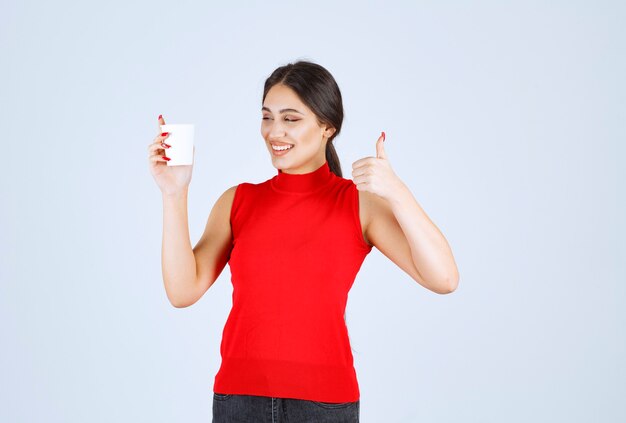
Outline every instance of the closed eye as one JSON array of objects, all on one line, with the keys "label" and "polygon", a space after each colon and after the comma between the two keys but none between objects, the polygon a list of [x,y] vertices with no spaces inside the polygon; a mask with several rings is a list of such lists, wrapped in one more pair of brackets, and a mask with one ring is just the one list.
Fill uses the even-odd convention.
[{"label": "closed eye", "polygon": [[[289,119],[285,119],[285,121],[290,122],[295,122],[299,121],[299,119],[293,120]],[[263,117],[262,120],[267,120],[272,118],[267,117]]]}]

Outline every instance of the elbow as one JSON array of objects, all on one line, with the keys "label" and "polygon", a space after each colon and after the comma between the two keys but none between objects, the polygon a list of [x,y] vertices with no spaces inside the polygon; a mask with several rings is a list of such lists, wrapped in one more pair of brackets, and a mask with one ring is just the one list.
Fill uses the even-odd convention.
[{"label": "elbow", "polygon": [[180,298],[173,296],[168,295],[168,299],[171,305],[175,308],[179,309],[186,308],[193,304],[193,302],[191,302],[187,299],[183,298]]},{"label": "elbow", "polygon": [[429,289],[438,294],[443,295],[449,294],[455,291],[458,287],[459,278],[457,274],[457,276],[446,277],[446,278],[434,283],[428,285],[433,287]]},{"label": "elbow", "polygon": [[176,281],[165,281],[165,289],[167,298],[172,306],[179,309],[188,307],[196,303],[201,296],[198,287],[197,281],[193,282],[182,283],[178,280]]},{"label": "elbow", "polygon": [[170,302],[174,308],[180,309],[185,308],[189,306],[188,304],[180,303],[178,303]]},{"label": "elbow", "polygon": [[457,285],[451,285],[453,286],[449,286],[443,291],[439,293],[443,295],[449,294],[455,291],[457,287]]},{"label": "elbow", "polygon": [[170,303],[174,308],[178,308],[178,309],[182,308],[186,308],[188,305],[181,301],[176,299],[170,298],[168,296],[168,299]]},{"label": "elbow", "polygon": [[412,276],[414,280],[426,288],[430,290],[435,293],[443,295],[452,293],[457,289],[459,282],[459,275],[456,269],[444,277],[441,277],[436,280],[429,281],[421,276],[417,268]]},{"label": "elbow", "polygon": [[181,309],[189,307],[194,304],[195,304],[196,301],[188,301],[184,302],[182,301],[176,302],[170,301],[173,307],[178,308],[176,309]]},{"label": "elbow", "polygon": [[459,282],[459,277],[458,273],[454,272],[456,273],[453,276],[446,278],[446,282],[442,285],[446,287],[441,294],[449,294],[453,292],[458,288]]}]

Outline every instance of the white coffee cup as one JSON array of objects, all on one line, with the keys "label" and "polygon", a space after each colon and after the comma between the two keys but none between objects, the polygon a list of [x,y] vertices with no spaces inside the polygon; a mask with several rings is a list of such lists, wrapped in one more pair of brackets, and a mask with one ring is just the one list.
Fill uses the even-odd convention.
[{"label": "white coffee cup", "polygon": [[165,156],[171,159],[166,162],[167,166],[188,165],[193,165],[194,133],[194,124],[166,124],[161,126],[161,132],[168,132],[169,136],[163,140],[164,142],[172,147],[165,149]]}]

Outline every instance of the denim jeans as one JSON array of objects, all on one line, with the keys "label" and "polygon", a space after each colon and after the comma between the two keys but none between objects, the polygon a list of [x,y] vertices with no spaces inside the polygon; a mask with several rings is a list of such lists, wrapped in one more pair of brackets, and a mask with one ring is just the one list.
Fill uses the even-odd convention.
[{"label": "denim jeans", "polygon": [[350,423],[359,423],[360,400],[353,402],[333,403],[287,398],[279,398],[249,395],[222,394],[213,392],[213,418],[212,423]]}]

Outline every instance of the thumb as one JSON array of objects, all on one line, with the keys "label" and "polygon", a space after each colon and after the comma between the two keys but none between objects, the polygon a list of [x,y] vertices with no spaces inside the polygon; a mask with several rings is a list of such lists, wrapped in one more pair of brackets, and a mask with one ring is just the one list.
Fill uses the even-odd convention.
[{"label": "thumb", "polygon": [[385,134],[383,131],[378,139],[376,145],[377,158],[387,159],[387,157],[386,153],[384,149]]}]

